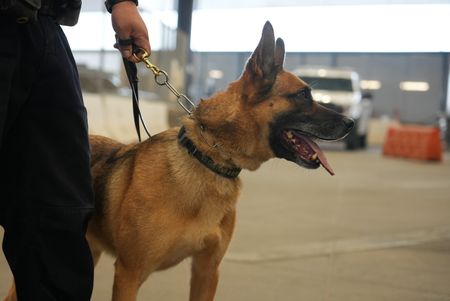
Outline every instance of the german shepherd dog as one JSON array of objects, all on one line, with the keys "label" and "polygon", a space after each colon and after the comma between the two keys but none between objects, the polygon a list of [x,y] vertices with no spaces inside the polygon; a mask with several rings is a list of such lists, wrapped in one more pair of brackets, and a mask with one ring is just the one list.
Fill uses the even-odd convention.
[{"label": "german shepherd dog", "polygon": [[236,213],[236,203],[242,186],[237,174],[242,169],[255,170],[264,162],[275,157],[286,159],[306,168],[314,169],[322,166],[332,175],[332,170],[320,148],[313,140],[335,140],[345,137],[354,125],[351,119],[323,107],[313,100],[308,84],[283,68],[285,52],[283,39],[275,40],[272,26],[268,21],[264,27],[259,44],[249,59],[240,78],[229,85],[227,89],[201,101],[191,115],[183,119],[181,128],[172,128],[138,144],[126,145],[105,137],[91,135],[92,159],[92,171],[96,201],[96,211],[89,225],[87,236],[96,264],[103,250],[116,256],[112,301],[129,301],[136,300],[138,289],[151,273],[172,267],[188,257],[192,258],[190,301],[204,301],[213,300],[218,282],[218,269],[232,237]]}]

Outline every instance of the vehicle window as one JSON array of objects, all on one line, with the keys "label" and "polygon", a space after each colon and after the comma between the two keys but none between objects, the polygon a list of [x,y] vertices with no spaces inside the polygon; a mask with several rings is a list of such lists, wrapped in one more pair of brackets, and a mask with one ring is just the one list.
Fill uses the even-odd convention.
[{"label": "vehicle window", "polygon": [[310,85],[313,89],[320,90],[343,91],[353,92],[352,82],[350,79],[338,78],[326,78],[322,77],[304,76],[300,76],[301,79]]}]

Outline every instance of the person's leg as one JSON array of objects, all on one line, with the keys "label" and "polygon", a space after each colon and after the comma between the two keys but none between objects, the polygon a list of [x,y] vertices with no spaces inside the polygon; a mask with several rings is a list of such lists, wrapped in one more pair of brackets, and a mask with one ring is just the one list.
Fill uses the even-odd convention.
[{"label": "person's leg", "polygon": [[[40,18],[39,24],[20,27],[17,32],[21,38],[19,42],[20,63],[13,82],[12,96],[9,103],[3,144],[0,155],[1,171],[5,195],[2,206],[4,210],[1,222],[5,229],[3,249],[14,276],[19,301],[35,300],[88,301],[91,297],[93,278],[93,266],[90,252],[85,235],[88,220],[93,208],[93,196],[89,166],[89,149],[86,113],[82,100],[77,71],[70,49],[60,28],[48,18]],[[24,91],[28,91],[26,99],[19,96]]]}]

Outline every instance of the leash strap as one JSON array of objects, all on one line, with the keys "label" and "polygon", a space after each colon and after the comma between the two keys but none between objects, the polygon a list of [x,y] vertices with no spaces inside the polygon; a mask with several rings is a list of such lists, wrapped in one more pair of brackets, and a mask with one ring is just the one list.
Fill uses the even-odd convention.
[{"label": "leash strap", "polygon": [[[118,39],[117,42],[120,45],[132,45],[133,56],[140,61],[144,62],[147,68],[149,68],[153,73],[157,84],[161,86],[165,86],[177,97],[177,101],[188,114],[192,114],[192,113],[196,106],[185,94],[178,92],[176,88],[170,83],[168,73],[150,62],[149,58],[150,54],[143,49],[138,47],[134,44],[132,39]],[[123,61],[130,87],[132,91],[133,109],[133,114],[135,126],[139,141],[141,143],[140,126],[140,122],[141,122],[149,138],[152,138],[145,124],[139,106],[138,85],[137,68],[135,63],[131,62],[124,58]]]},{"label": "leash strap", "polygon": [[132,93],[133,116],[134,120],[135,127],[139,142],[141,142],[140,123],[142,123],[143,127],[149,138],[152,138],[146,126],[144,121],[139,107],[139,103],[138,84],[139,80],[137,76],[137,69],[136,64],[124,58],[123,57],[123,62]]}]

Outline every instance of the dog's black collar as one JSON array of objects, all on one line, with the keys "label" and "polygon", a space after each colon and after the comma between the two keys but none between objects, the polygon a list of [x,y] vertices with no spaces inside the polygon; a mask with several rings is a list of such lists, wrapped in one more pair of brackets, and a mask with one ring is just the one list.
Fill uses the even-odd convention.
[{"label": "dog's black collar", "polygon": [[237,167],[231,168],[221,166],[217,164],[209,157],[205,155],[198,150],[194,144],[186,135],[186,131],[183,125],[180,130],[178,134],[178,142],[187,149],[188,153],[196,158],[198,161],[217,174],[222,176],[226,178],[232,179],[236,178],[239,174],[242,169]]}]

